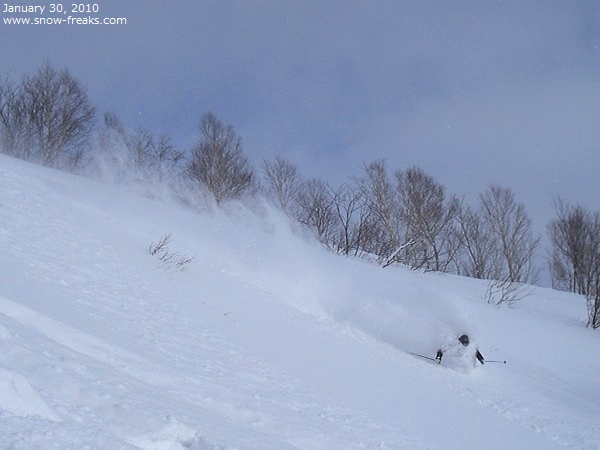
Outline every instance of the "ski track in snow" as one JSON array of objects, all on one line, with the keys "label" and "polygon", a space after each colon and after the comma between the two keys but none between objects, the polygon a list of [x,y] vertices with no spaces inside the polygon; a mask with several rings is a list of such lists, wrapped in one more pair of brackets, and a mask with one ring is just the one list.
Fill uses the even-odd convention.
[{"label": "ski track in snow", "polygon": [[[491,354],[519,348],[518,340],[502,334],[512,326],[515,333],[532,320],[526,307],[517,321],[509,310],[496,313],[487,305],[473,306],[463,298],[475,297],[476,283],[455,278],[382,269],[327,255],[280,231],[250,224],[250,230],[221,218],[203,218],[156,201],[139,197],[72,176],[32,166],[0,155],[0,372],[0,447],[19,449],[65,448],[222,449],[288,449],[557,448],[600,449],[600,391],[590,381],[599,371],[598,339],[558,308],[531,330],[542,335],[548,323],[578,342],[589,334],[590,368],[583,371],[579,358],[559,354],[570,365],[556,370],[548,363],[537,366],[524,358],[526,348],[507,366],[488,366],[467,371],[429,365],[404,353],[408,349],[429,354],[445,339],[469,325]],[[149,244],[172,232],[174,250],[196,258],[187,271],[168,270],[146,252]],[[488,330],[475,323],[484,319],[490,324]],[[195,235],[199,223],[207,236]],[[177,225],[169,214],[181,214]],[[398,300],[398,285],[402,285],[402,301]],[[482,448],[480,433],[488,439]],[[449,308],[448,299],[458,300]]]}]

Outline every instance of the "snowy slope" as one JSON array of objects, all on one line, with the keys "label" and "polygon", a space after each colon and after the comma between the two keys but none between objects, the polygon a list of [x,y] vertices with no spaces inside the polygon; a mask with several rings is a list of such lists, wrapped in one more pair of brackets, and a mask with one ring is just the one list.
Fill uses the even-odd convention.
[{"label": "snowy slope", "polygon": [[[482,300],[485,282],[438,274],[420,274],[397,267],[383,268],[330,254],[298,232],[287,220],[263,205],[253,213],[239,205],[229,205],[223,210],[202,212],[170,202],[0,156],[0,448],[287,449],[505,449],[600,448],[600,333],[585,328],[585,305],[580,297],[539,288],[514,309],[492,307]],[[462,332],[468,332],[486,358],[509,362],[479,367],[448,357],[440,367],[410,355],[409,351],[432,355]],[[170,234],[170,251],[194,259],[182,272],[147,253],[150,245]]]}]

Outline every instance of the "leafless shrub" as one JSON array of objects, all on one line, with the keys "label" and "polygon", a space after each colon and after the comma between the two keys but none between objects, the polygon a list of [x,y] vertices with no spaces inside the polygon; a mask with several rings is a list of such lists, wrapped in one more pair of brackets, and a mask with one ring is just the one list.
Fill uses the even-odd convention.
[{"label": "leafless shrub", "polygon": [[533,288],[532,286],[510,281],[511,280],[494,280],[490,281],[484,294],[484,298],[488,303],[496,305],[504,305],[512,307],[519,301],[531,294]]},{"label": "leafless shrub", "polygon": [[151,243],[148,249],[149,254],[153,256],[159,255],[158,256],[167,251],[168,245],[170,242],[170,235],[165,235],[162,239],[155,243]]},{"label": "leafless shrub", "polygon": [[159,260],[163,262],[166,270],[170,268],[175,268],[178,270],[185,270],[186,266],[196,260],[192,257],[183,256],[171,251],[169,247],[171,239],[170,235],[166,235],[155,243],[151,243],[148,248],[148,253],[153,256],[156,256]]}]

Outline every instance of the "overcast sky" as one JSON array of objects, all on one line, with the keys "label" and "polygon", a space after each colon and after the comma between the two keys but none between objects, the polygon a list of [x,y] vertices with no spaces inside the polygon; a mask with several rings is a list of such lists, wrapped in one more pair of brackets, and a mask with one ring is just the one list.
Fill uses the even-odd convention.
[{"label": "overcast sky", "polygon": [[[58,25],[22,26],[0,24],[0,73],[18,78],[49,60],[55,67],[67,67],[86,87],[99,112],[112,111],[130,128],[144,126],[158,134],[167,133],[185,150],[198,138],[199,117],[211,110],[224,122],[232,124],[243,139],[245,152],[257,167],[263,158],[279,154],[296,163],[307,176],[320,176],[336,184],[360,173],[363,163],[384,157],[392,170],[418,165],[451,191],[472,200],[491,182],[512,188],[542,232],[554,212],[552,200],[558,195],[570,202],[579,202],[593,210],[600,210],[600,1],[545,0],[485,1],[417,0],[413,1],[295,0],[168,0],[97,0],[101,12],[91,16],[127,18],[127,25],[115,26]],[[44,5],[48,3],[32,0],[8,4]]]}]

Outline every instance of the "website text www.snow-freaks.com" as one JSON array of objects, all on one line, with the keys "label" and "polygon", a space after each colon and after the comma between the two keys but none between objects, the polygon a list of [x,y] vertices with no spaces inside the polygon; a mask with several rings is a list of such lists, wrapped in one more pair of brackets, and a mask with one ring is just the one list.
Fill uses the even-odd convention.
[{"label": "website text www.snow-freaks.com", "polygon": [[107,18],[85,17],[78,17],[68,16],[67,18],[45,17],[34,18],[24,17],[4,17],[2,22],[6,25],[127,25],[127,18]]},{"label": "website text www.snow-freaks.com", "polygon": [[126,25],[128,21],[126,17],[98,17],[96,14],[100,13],[100,8],[99,4],[77,4],[73,3],[68,5],[51,3],[46,5],[15,5],[4,3],[0,9],[4,25],[102,25]]}]

